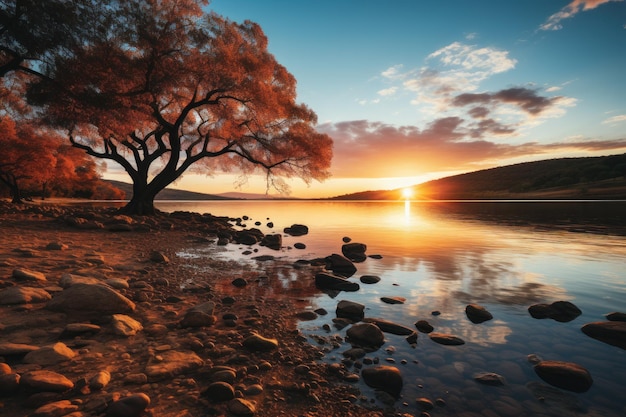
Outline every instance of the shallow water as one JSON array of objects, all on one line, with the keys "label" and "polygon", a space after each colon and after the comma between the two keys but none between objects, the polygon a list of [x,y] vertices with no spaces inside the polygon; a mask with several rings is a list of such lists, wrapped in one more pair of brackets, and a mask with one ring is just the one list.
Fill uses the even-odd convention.
[{"label": "shallow water", "polygon": [[[257,227],[265,233],[281,233],[283,228],[295,223],[306,224],[311,232],[303,237],[284,236],[283,244],[292,247],[297,241],[306,244],[306,250],[286,249],[277,252],[263,247],[251,255],[241,254],[250,248],[231,244],[220,253],[224,259],[248,260],[262,275],[279,279],[284,295],[304,300],[302,308],[325,308],[330,314],[300,324],[301,331],[317,343],[313,336],[345,336],[345,331],[331,327],[337,302],[346,299],[366,305],[366,317],[379,317],[410,327],[419,319],[428,320],[438,332],[451,333],[465,340],[464,346],[441,346],[420,333],[416,347],[408,344],[404,336],[386,334],[386,344],[366,357],[400,368],[405,386],[395,406],[408,413],[420,414],[415,398],[443,399],[446,406],[436,406],[430,413],[438,416],[477,415],[492,416],[626,416],[626,351],[589,338],[579,330],[586,323],[605,320],[604,314],[626,310],[626,237],[623,232],[626,221],[626,202],[393,202],[264,201],[158,202],[157,207],[165,211],[185,210],[231,217],[249,216],[246,227]],[[361,290],[330,295],[302,286],[301,276],[311,271],[276,267],[251,259],[260,254],[271,254],[288,262],[340,253],[344,235],[368,246],[367,255],[379,254],[383,257],[357,264],[358,272],[349,280],[357,282],[361,275],[380,275],[381,282],[371,285],[361,284]],[[526,357],[532,353],[544,359],[574,362],[588,369],[594,380],[592,388],[582,395],[550,387],[536,375]],[[568,323],[533,319],[526,310],[531,304],[570,300],[584,312]],[[468,320],[464,311],[468,303],[482,304],[495,316],[493,320],[476,325]],[[472,379],[479,372],[497,372],[507,380],[503,387],[482,386]],[[320,344],[328,351],[325,361],[338,362],[349,345],[343,342],[338,348]],[[386,304],[379,299],[384,296],[401,296],[408,300],[403,304]],[[374,391],[361,385],[366,401],[374,401]],[[331,325],[330,334],[321,327]],[[269,220],[275,224],[273,228],[266,227]]]}]

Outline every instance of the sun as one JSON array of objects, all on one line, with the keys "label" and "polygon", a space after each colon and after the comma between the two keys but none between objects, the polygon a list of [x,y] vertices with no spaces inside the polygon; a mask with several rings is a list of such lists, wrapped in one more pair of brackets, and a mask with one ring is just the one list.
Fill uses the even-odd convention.
[{"label": "sun", "polygon": [[413,197],[414,193],[412,188],[411,187],[407,187],[402,189],[402,196],[405,200],[409,200]]}]

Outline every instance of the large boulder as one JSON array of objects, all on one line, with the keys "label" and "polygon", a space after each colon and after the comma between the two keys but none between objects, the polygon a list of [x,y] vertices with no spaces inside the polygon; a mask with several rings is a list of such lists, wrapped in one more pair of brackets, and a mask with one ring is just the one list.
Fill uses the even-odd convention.
[{"label": "large boulder", "polygon": [[536,304],[529,307],[528,310],[532,318],[541,319],[549,318],[559,322],[568,322],[573,320],[581,314],[583,313],[579,308],[572,303],[567,301],[557,301],[550,304]]},{"label": "large boulder", "polygon": [[322,272],[315,275],[315,283],[316,287],[322,290],[350,291],[357,291],[360,289],[360,285],[357,283],[349,281],[345,278],[330,274]]},{"label": "large boulder", "polygon": [[361,373],[364,381],[368,386],[385,392],[395,397],[399,396],[403,386],[403,381],[401,373],[397,368],[389,366],[377,366],[363,369]]},{"label": "large boulder", "polygon": [[622,321],[609,321],[605,322],[594,322],[586,324],[580,330],[588,336],[608,344],[618,347],[622,349],[626,349],[626,322]]},{"label": "large boulder", "polygon": [[580,365],[573,363],[558,361],[542,361],[533,367],[538,376],[546,382],[559,388],[574,392],[581,393],[588,391],[593,383],[592,377],[588,371]]},{"label": "large boulder", "polygon": [[33,371],[27,372],[21,375],[20,385],[30,390],[38,392],[64,392],[73,388],[74,386],[73,382],[64,376],[58,373],[46,370],[35,370]]},{"label": "large boulder", "polygon": [[60,293],[54,296],[47,304],[46,308],[53,311],[70,312],[78,311],[89,312],[95,312],[107,314],[125,313],[129,313],[135,310],[135,304],[127,298],[112,288],[106,285],[96,284],[74,284]]}]

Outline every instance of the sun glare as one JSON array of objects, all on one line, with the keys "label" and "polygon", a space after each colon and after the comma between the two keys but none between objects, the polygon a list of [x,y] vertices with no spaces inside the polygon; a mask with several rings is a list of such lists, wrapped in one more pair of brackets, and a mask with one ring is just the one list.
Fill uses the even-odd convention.
[{"label": "sun glare", "polygon": [[409,200],[412,199],[414,192],[413,194],[413,190],[411,187],[407,187],[402,190],[402,196],[405,200]]}]

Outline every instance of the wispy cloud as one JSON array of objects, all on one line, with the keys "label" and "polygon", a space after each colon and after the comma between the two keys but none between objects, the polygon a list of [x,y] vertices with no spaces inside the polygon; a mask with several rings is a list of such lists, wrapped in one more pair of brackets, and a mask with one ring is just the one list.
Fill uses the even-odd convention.
[{"label": "wispy cloud", "polygon": [[539,30],[558,30],[562,29],[561,21],[573,17],[580,12],[594,9],[603,4],[615,1],[620,2],[624,0],[573,0],[573,1],[554,14],[549,17],[545,23],[540,26]]},{"label": "wispy cloud", "polygon": [[398,90],[398,87],[394,87],[396,86],[381,90],[377,91],[379,95],[384,96],[391,96],[395,94]]},{"label": "wispy cloud", "polygon": [[611,117],[603,121],[602,124],[613,124],[622,123],[626,122],[626,114],[621,114],[623,115],[619,115]]}]

